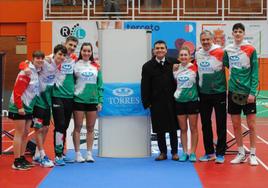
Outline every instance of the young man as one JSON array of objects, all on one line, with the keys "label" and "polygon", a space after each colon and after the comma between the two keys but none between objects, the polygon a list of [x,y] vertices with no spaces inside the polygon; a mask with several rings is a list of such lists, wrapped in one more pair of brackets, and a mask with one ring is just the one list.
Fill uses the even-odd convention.
[{"label": "young man", "polygon": [[[224,158],[226,146],[226,83],[225,72],[223,64],[223,58],[224,52],[220,46],[213,44],[213,34],[207,30],[203,30],[200,35],[200,40],[202,48],[196,52],[196,61],[198,68],[199,81],[198,85],[199,87],[200,109],[201,121],[202,123],[203,139],[205,150],[205,155],[200,158],[199,160],[204,162],[214,160],[216,159],[216,163],[224,163]],[[215,152],[213,140],[212,122],[211,117],[214,108],[215,112],[217,132],[217,136],[216,157],[215,156]]]},{"label": "young man", "polygon": [[77,58],[74,53],[76,48],[78,44],[78,39],[72,36],[66,38],[65,46],[67,49],[67,54],[65,59],[63,63],[57,68],[55,80],[55,84],[52,91],[52,109],[55,127],[54,132],[54,142],[55,156],[56,154],[55,160],[55,164],[61,166],[65,165],[65,162],[75,162],[65,157],[63,153],[66,136],[66,132],[68,128],[73,110],[74,85],[74,65]]},{"label": "young man", "polygon": [[40,51],[35,51],[32,56],[33,57],[33,61],[29,63],[29,68],[31,72],[31,75],[26,75],[24,71],[20,71],[18,75],[15,83],[13,92],[11,96],[9,107],[9,118],[15,120],[16,120],[15,126],[14,147],[14,157],[15,159],[12,168],[18,170],[29,170],[33,166],[30,162],[26,160],[24,156],[27,143],[27,139],[30,127],[32,123],[32,118],[33,108],[36,102],[37,96],[39,93],[39,87],[38,72],[41,68],[43,64],[44,53]]},{"label": "young man", "polygon": [[51,115],[51,97],[52,91],[55,81],[55,74],[58,66],[64,61],[67,50],[65,46],[61,45],[58,45],[54,48],[52,62],[45,60],[39,75],[40,91],[40,95],[37,99],[36,104],[34,108],[33,119],[33,126],[35,130],[36,137],[37,149],[34,157],[32,161],[39,162],[41,166],[46,167],[53,167],[54,165],[52,161],[46,156],[44,148],[44,144],[50,123]]},{"label": "young man", "polygon": [[[60,44],[55,46],[52,59],[45,59],[42,67],[39,73],[40,94],[37,98],[36,104],[35,104],[33,112],[33,123],[32,125],[35,130],[35,137],[37,146],[36,149],[35,154],[33,157],[33,163],[39,164],[43,167],[53,167],[54,163],[46,156],[44,148],[44,144],[49,127],[50,123],[51,115],[51,97],[52,91],[55,81],[55,76],[58,66],[64,61],[67,50],[65,46]],[[20,68],[24,70],[26,74],[30,74],[28,67],[28,63],[25,64],[21,63]]]},{"label": "young man", "polygon": [[176,85],[175,81],[173,77],[173,63],[170,59],[166,57],[167,51],[167,47],[165,42],[160,40],[155,42],[154,47],[154,57],[149,61],[144,64],[142,68],[142,72],[141,89],[142,101],[144,108],[150,108],[152,124],[153,132],[157,133],[157,137],[158,145],[160,151],[160,155],[154,160],[159,161],[167,159],[167,150],[165,134],[167,132],[169,132],[172,157],[172,160],[178,160],[179,158],[177,154],[178,147],[177,132],[179,127],[177,122],[175,110],[175,104],[174,93],[176,89]]},{"label": "young man", "polygon": [[246,116],[247,124],[249,128],[250,132],[250,152],[249,161],[251,165],[259,165],[256,156],[256,134],[255,130],[256,122],[256,100],[258,81],[258,63],[257,54],[255,48],[251,44],[244,40],[245,32],[245,28],[242,23],[238,23],[233,26],[232,30],[232,34],[234,38],[234,43],[226,47],[224,57],[224,64],[229,68],[230,74],[229,82],[228,105],[228,112],[231,116],[235,136],[238,149],[238,153],[235,158],[230,162],[233,164],[238,164],[246,161],[246,157],[245,150],[243,147],[243,140],[241,128],[241,113],[242,109]]}]

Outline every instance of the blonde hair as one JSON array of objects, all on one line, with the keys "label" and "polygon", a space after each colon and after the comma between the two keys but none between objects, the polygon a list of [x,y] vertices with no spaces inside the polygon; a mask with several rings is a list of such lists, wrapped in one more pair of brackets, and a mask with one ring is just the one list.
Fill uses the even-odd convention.
[{"label": "blonde hair", "polygon": [[181,48],[180,49],[178,54],[181,54],[179,53],[183,50],[187,51],[190,56],[191,56],[191,53],[189,48],[185,46],[184,46]]}]

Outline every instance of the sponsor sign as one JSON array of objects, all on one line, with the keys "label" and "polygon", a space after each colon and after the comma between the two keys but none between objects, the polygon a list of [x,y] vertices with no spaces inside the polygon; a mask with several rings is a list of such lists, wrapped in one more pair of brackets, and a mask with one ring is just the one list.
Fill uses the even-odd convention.
[{"label": "sponsor sign", "polygon": [[124,24],[124,28],[127,29],[140,29],[151,30],[152,32],[152,48],[154,43],[158,40],[163,40],[166,42],[168,49],[168,56],[175,57],[179,56],[178,55],[178,50],[182,47],[188,47],[193,55],[194,51],[195,53],[196,37],[196,24],[193,22],[125,22]]},{"label": "sponsor sign", "polygon": [[99,115],[102,116],[144,116],[148,115],[148,111],[143,108],[141,101],[140,88],[140,84],[136,83],[116,83],[112,84],[104,84],[104,101],[103,108]]},{"label": "sponsor sign", "polygon": [[58,44],[63,44],[65,41],[67,37],[72,36],[76,37],[79,41],[79,43],[76,49],[76,53],[78,56],[82,43],[86,42],[90,42],[93,46],[93,52],[94,57],[98,57],[98,34],[97,25],[95,21],[69,21],[65,20],[63,21],[53,21],[52,38],[52,43],[53,47],[57,45]]}]

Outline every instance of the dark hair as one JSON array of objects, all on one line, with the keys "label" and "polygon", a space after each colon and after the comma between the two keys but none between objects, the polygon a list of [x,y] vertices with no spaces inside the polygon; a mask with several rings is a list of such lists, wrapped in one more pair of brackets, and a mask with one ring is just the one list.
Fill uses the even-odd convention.
[{"label": "dark hair", "polygon": [[59,44],[55,46],[53,52],[55,54],[60,51],[61,52],[65,55],[67,54],[67,49],[64,45],[60,44]]},{"label": "dark hair", "polygon": [[84,42],[81,47],[80,50],[78,60],[82,59],[82,57],[81,52],[84,46],[90,46],[91,48],[92,54],[89,58],[90,61],[93,61],[94,60],[93,53],[93,48],[92,44],[88,42]]},{"label": "dark hair", "polygon": [[74,41],[74,42],[78,43],[78,39],[76,37],[72,36],[68,36],[66,39],[66,43],[70,41]]},{"label": "dark hair", "polygon": [[167,47],[166,42],[162,40],[159,40],[155,42],[154,45],[154,49],[156,45],[157,44],[164,44],[167,49]]},{"label": "dark hair", "polygon": [[45,55],[42,51],[36,50],[38,51],[34,51],[32,54],[32,58],[40,58],[40,56],[43,60],[45,56]]},{"label": "dark hair", "polygon": [[245,33],[245,26],[241,23],[237,23],[233,25],[232,31],[237,30],[235,29],[240,29],[244,31]]}]

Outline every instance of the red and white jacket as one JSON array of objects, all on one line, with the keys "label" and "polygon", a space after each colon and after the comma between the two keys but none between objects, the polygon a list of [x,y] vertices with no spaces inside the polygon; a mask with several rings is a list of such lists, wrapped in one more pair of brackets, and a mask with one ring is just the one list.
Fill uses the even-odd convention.
[{"label": "red and white jacket", "polygon": [[29,67],[32,72],[30,76],[26,75],[24,71],[20,71],[17,77],[14,87],[11,97],[9,107],[9,111],[14,113],[18,113],[18,109],[24,108],[26,114],[30,114],[32,113],[34,104],[35,104],[36,98],[39,94],[39,85],[38,74],[37,70],[34,65],[30,62]]}]

